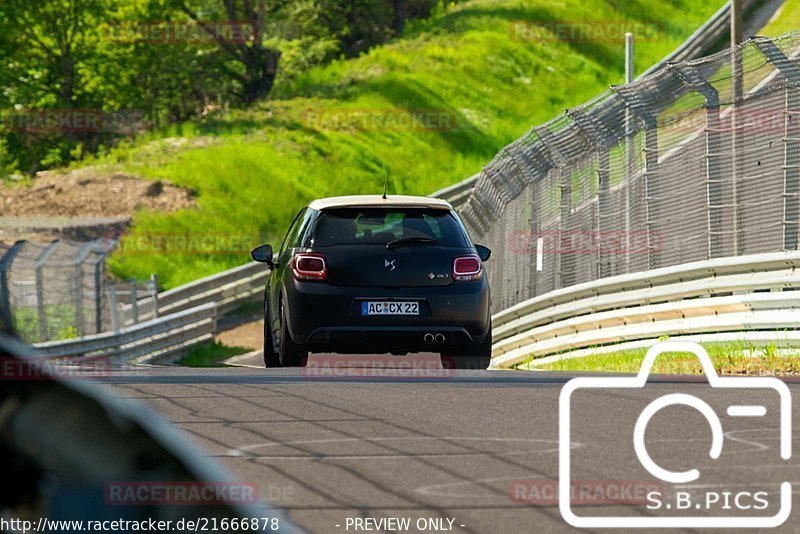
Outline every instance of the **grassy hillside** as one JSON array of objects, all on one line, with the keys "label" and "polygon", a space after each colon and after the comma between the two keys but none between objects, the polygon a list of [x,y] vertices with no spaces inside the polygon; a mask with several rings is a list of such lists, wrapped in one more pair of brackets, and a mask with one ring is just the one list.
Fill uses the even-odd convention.
[{"label": "grassy hillside", "polygon": [[[272,99],[245,111],[233,112],[142,137],[91,163],[101,173],[125,171],[150,179],[167,179],[197,192],[198,207],[169,214],[138,212],[131,233],[135,240],[151,235],[232,236],[253,245],[259,240],[277,243],[294,213],[309,199],[328,195],[379,192],[387,171],[390,176],[390,193],[426,194],[476,173],[501,148],[531,127],[622,81],[624,51],[618,22],[645,25],[637,42],[636,69],[642,71],[668,53],[718,8],[721,1],[695,0],[475,0],[411,25],[404,37],[350,61],[338,61],[279,84]],[[112,256],[112,268],[118,275],[144,277],[155,271],[167,288],[247,261],[245,248],[224,243],[207,253],[143,254],[130,246]],[[567,39],[534,27],[547,23],[572,23],[587,21],[589,38]],[[409,128],[397,123],[408,112],[433,112],[434,122]],[[376,123],[361,124],[365,116]]]}]

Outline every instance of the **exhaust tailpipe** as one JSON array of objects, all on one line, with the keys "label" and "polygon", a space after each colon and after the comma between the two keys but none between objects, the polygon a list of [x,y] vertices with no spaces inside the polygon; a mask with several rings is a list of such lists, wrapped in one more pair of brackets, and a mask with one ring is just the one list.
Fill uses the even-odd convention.
[{"label": "exhaust tailpipe", "polygon": [[445,337],[443,334],[439,333],[437,333],[434,338],[435,342],[437,343],[441,343],[445,341]]},{"label": "exhaust tailpipe", "polygon": [[430,333],[426,333],[423,338],[426,343],[433,343],[435,338],[434,339],[434,335]]}]

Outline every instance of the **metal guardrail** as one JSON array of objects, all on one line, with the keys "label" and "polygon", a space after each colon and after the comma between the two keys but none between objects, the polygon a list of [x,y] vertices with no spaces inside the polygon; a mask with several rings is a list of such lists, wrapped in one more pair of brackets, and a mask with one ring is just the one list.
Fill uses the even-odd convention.
[{"label": "metal guardrail", "polygon": [[442,189],[433,193],[429,196],[436,198],[440,198],[448,201],[456,210],[466,203],[473,188],[480,175],[478,174],[467,179],[455,184]]},{"label": "metal guardrail", "polygon": [[715,332],[734,332],[748,329],[773,330],[798,327],[800,320],[800,252],[792,251],[701,261],[653,270],[616,276],[557,290],[516,305],[493,316],[494,332],[493,368],[510,367],[532,357],[537,357],[622,341],[655,338],[664,335]]},{"label": "metal guardrail", "polygon": [[161,358],[200,343],[210,341],[216,329],[217,306],[213,303],[208,303],[121,329],[117,332],[107,332],[70,340],[64,340],[35,344],[34,349],[38,356],[46,358],[59,358],[81,356],[134,361],[141,358]]},{"label": "metal guardrail", "polygon": [[[666,66],[671,63],[699,58],[712,52],[730,32],[730,18],[731,2],[726,2],[716,13],[701,26],[678,47],[663,59],[646,70],[639,77],[647,76]],[[743,0],[742,5],[743,12],[748,14],[759,2],[755,0]]]},{"label": "metal guardrail", "polygon": [[234,309],[243,303],[260,296],[263,292],[269,271],[263,263],[251,262],[244,265],[216,274],[159,294],[158,299],[159,314],[170,313],[208,302],[216,302],[219,314],[223,314]]},{"label": "metal guardrail", "polygon": [[[199,305],[214,302],[217,306],[217,312],[220,316],[234,310],[241,305],[255,300],[262,295],[269,272],[265,264],[250,262],[246,264],[189,283],[157,294],[155,301],[158,317],[191,308]],[[146,315],[152,313],[154,302],[150,297],[137,301],[138,314]],[[127,304],[120,307],[121,324],[132,324],[133,304]]]},{"label": "metal guardrail", "polygon": [[[162,358],[213,339],[217,318],[248,302],[256,300],[262,295],[269,271],[263,264],[251,262],[157,294],[155,298],[147,297],[136,302],[119,306],[119,320],[115,323],[126,326],[113,332],[107,332],[70,340],[61,340],[33,345],[38,355],[51,358],[60,357],[88,356],[132,360],[145,357]],[[153,313],[154,305],[156,309],[156,318],[149,321],[134,324],[133,315],[146,316]]]}]

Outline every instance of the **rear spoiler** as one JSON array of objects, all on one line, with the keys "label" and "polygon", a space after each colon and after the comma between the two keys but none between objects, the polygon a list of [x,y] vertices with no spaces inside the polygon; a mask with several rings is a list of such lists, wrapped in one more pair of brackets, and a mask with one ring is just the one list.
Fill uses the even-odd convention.
[{"label": "rear spoiler", "polygon": [[437,210],[452,211],[454,208],[450,205],[438,204],[423,204],[419,203],[409,204],[392,203],[390,204],[355,204],[343,206],[327,206],[319,208],[319,211],[324,211],[338,209],[363,209],[386,208],[413,209],[433,209]]}]

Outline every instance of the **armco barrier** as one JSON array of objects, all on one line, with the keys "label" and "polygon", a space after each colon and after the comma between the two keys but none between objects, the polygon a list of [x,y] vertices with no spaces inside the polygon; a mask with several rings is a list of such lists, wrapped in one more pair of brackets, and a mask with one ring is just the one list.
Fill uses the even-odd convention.
[{"label": "armco barrier", "polygon": [[210,341],[216,329],[216,304],[208,303],[121,329],[117,332],[108,332],[71,340],[63,340],[33,345],[36,354],[44,358],[59,358],[80,356],[109,358],[124,361],[135,361],[142,358],[161,358],[183,350],[190,346]]},{"label": "armco barrier", "polygon": [[467,202],[470,194],[478,178],[478,174],[474,176],[448,187],[440,190],[430,195],[432,197],[446,200],[457,210]]},{"label": "armco barrier", "polygon": [[[199,305],[214,302],[217,306],[217,313],[223,315],[235,309],[246,302],[257,300],[263,293],[269,271],[263,263],[251,262],[189,283],[157,294],[157,316],[169,314],[188,309]],[[153,300],[149,298],[139,300],[139,315],[146,315],[152,313]],[[124,325],[130,323],[131,305],[121,306]]]},{"label": "armco barrier", "polygon": [[800,252],[794,251],[708,260],[654,270],[617,276],[564,288],[526,301],[493,316],[494,340],[492,365],[497,368],[513,366],[531,357],[538,357],[623,341],[658,338],[663,335],[793,329],[800,327]]}]

